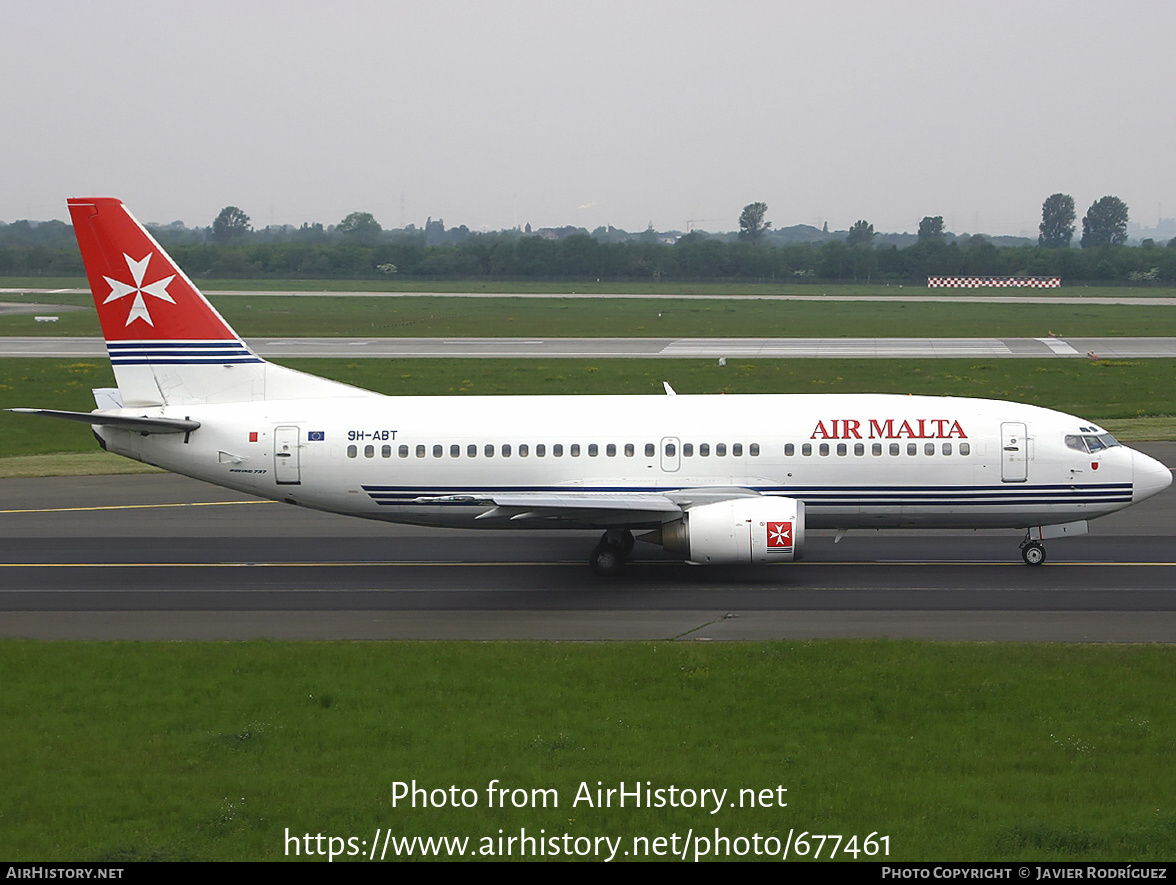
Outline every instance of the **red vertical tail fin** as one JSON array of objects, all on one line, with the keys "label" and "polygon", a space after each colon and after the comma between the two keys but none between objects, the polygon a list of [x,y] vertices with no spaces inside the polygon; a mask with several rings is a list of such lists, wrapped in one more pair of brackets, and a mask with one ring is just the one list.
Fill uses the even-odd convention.
[{"label": "red vertical tail fin", "polygon": [[126,406],[236,402],[360,393],[357,389],[271,365],[255,355],[151,235],[116,198],[76,198],[67,202],[119,389]]},{"label": "red vertical tail fin", "polygon": [[209,341],[214,342],[239,341],[238,336],[158,243],[118,200],[113,198],[69,199],[69,209],[105,337],[108,342],[141,341]]}]

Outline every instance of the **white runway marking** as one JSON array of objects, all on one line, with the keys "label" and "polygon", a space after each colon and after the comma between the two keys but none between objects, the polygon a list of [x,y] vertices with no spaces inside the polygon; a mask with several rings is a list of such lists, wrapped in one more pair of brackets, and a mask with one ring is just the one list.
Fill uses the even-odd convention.
[{"label": "white runway marking", "polygon": [[856,339],[683,339],[672,342],[660,351],[661,356],[686,357],[711,356],[777,358],[912,357],[1009,356],[1012,352],[1008,345],[999,339],[987,338],[966,339],[962,338]]},{"label": "white runway marking", "polygon": [[1078,351],[1065,341],[1061,339],[1053,338],[1037,338],[1036,340],[1048,347],[1052,351],[1057,354],[1068,356],[1072,356],[1079,355]]}]

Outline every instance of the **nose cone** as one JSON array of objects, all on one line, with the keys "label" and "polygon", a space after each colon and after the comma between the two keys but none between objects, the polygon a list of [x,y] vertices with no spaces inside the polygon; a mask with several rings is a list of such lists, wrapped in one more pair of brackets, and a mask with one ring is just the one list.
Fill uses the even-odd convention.
[{"label": "nose cone", "polygon": [[1132,450],[1133,466],[1133,503],[1138,502],[1155,495],[1168,487],[1173,481],[1172,472],[1162,463],[1138,451]]}]

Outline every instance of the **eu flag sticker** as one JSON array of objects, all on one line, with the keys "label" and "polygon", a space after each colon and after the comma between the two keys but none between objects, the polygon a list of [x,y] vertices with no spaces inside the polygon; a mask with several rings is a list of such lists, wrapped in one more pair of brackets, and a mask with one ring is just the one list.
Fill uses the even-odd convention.
[{"label": "eu flag sticker", "polygon": [[324,431],[308,431],[308,441],[324,441],[325,437]]}]

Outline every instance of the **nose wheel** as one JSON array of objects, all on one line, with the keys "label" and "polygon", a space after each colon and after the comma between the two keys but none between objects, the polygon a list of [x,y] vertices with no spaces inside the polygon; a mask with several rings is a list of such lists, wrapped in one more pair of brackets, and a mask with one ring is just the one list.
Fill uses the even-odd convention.
[{"label": "nose wheel", "polygon": [[1027,565],[1041,565],[1046,560],[1046,551],[1043,544],[1038,541],[1033,541],[1027,540],[1021,543],[1021,554],[1024,561]]}]

